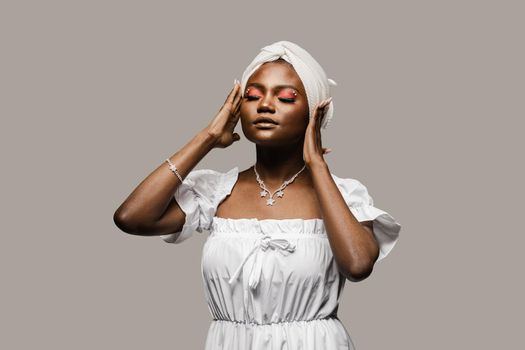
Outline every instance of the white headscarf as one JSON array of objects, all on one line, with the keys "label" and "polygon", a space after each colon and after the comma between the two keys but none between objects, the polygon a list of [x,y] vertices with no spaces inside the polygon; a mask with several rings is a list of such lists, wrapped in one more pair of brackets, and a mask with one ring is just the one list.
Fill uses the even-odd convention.
[{"label": "white headscarf", "polygon": [[[334,80],[329,79],[321,66],[307,51],[296,44],[289,41],[279,41],[270,45],[263,47],[260,52],[248,66],[243,73],[241,81],[241,91],[245,91],[246,84],[250,76],[264,63],[276,60],[281,57],[292,65],[302,82],[304,86],[309,106],[309,118],[313,115],[315,105],[319,102],[330,97],[330,86],[336,86],[337,84]],[[323,121],[322,128],[326,128],[329,124],[334,113],[333,100],[327,107],[325,116]]]}]

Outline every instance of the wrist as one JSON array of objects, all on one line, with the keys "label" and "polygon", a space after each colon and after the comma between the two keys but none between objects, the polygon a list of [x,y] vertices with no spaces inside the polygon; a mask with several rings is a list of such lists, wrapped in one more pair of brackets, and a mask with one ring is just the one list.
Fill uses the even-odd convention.
[{"label": "wrist", "polygon": [[328,165],[324,159],[322,158],[319,159],[311,161],[306,164],[309,170],[314,171],[324,171],[328,170]]},{"label": "wrist", "polygon": [[202,130],[196,135],[196,139],[198,139],[199,143],[204,145],[210,150],[214,148],[218,139],[216,135],[215,135],[207,128],[206,128]]}]

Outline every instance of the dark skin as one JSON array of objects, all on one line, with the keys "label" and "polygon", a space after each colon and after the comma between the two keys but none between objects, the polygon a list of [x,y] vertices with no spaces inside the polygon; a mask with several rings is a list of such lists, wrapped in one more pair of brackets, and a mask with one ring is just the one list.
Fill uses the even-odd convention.
[{"label": "dark skin", "polygon": [[[273,192],[286,180],[290,179],[306,164],[306,168],[284,190],[285,195],[281,198],[274,196],[275,202],[273,206],[266,205],[266,200],[258,194],[261,190],[255,178],[253,166],[240,172],[232,191],[217,207],[216,216],[235,219],[241,218],[276,219],[300,218],[307,219],[319,218],[323,219],[330,245],[341,274],[350,281],[361,281],[370,275],[379,254],[379,247],[373,235],[372,221],[359,222],[350,211],[330,173],[328,166],[324,159],[327,150],[321,146],[321,124],[328,101],[318,103],[313,114],[309,119],[308,103],[302,82],[292,66],[284,60],[264,63],[248,80],[245,91],[240,92],[240,84],[236,82],[217,116],[185,146],[170,158],[184,178],[207,153],[216,148],[226,148],[241,138],[233,130],[240,119],[244,136],[256,145],[257,171],[269,190]],[[185,214],[174,199],[173,194],[180,182],[164,162],[146,178],[137,187],[117,210],[114,216],[115,224],[125,232],[141,235],[160,235],[180,232],[185,221]],[[259,116],[272,118],[278,124],[265,127],[252,123]]]}]

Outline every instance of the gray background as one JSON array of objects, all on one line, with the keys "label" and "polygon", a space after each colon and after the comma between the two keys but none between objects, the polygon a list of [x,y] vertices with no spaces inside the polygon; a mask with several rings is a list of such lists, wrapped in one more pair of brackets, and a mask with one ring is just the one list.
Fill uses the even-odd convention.
[{"label": "gray background", "polygon": [[[1,148],[2,164],[1,325],[0,349],[202,349],[210,320],[199,275],[201,250],[205,235],[196,235],[182,245],[169,245],[157,237],[136,237],[120,232],[111,219],[114,211],[142,179],[187,142],[214,117],[236,79],[262,47],[278,40],[292,40],[307,49],[339,85],[333,90],[335,113],[331,126],[323,133],[323,144],[334,149],[326,158],[334,175],[359,179],[367,186],[377,206],[391,213],[403,227],[398,245],[366,281],[346,284],[339,315],[359,349],[472,349],[517,348],[522,341],[524,283],[519,256],[525,243],[522,224],[523,170],[519,149],[523,149],[524,85],[523,4],[519,1],[367,1],[309,3],[297,1],[223,2],[107,1],[3,1],[0,9],[1,61]],[[244,170],[255,161],[255,147],[245,139],[238,124],[242,140],[225,150],[213,150],[197,167],[226,171],[237,165]]]}]

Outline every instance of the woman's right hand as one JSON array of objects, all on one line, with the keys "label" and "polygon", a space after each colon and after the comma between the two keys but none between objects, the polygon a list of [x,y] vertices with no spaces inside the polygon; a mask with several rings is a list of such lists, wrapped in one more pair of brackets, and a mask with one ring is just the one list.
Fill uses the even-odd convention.
[{"label": "woman's right hand", "polygon": [[236,79],[234,82],[234,86],[227,97],[225,102],[215,117],[206,128],[207,132],[211,135],[213,135],[216,140],[214,146],[216,148],[225,148],[229,146],[234,142],[240,140],[239,134],[233,132],[240,116],[239,112],[242,98],[242,94],[240,91],[240,83]]}]

